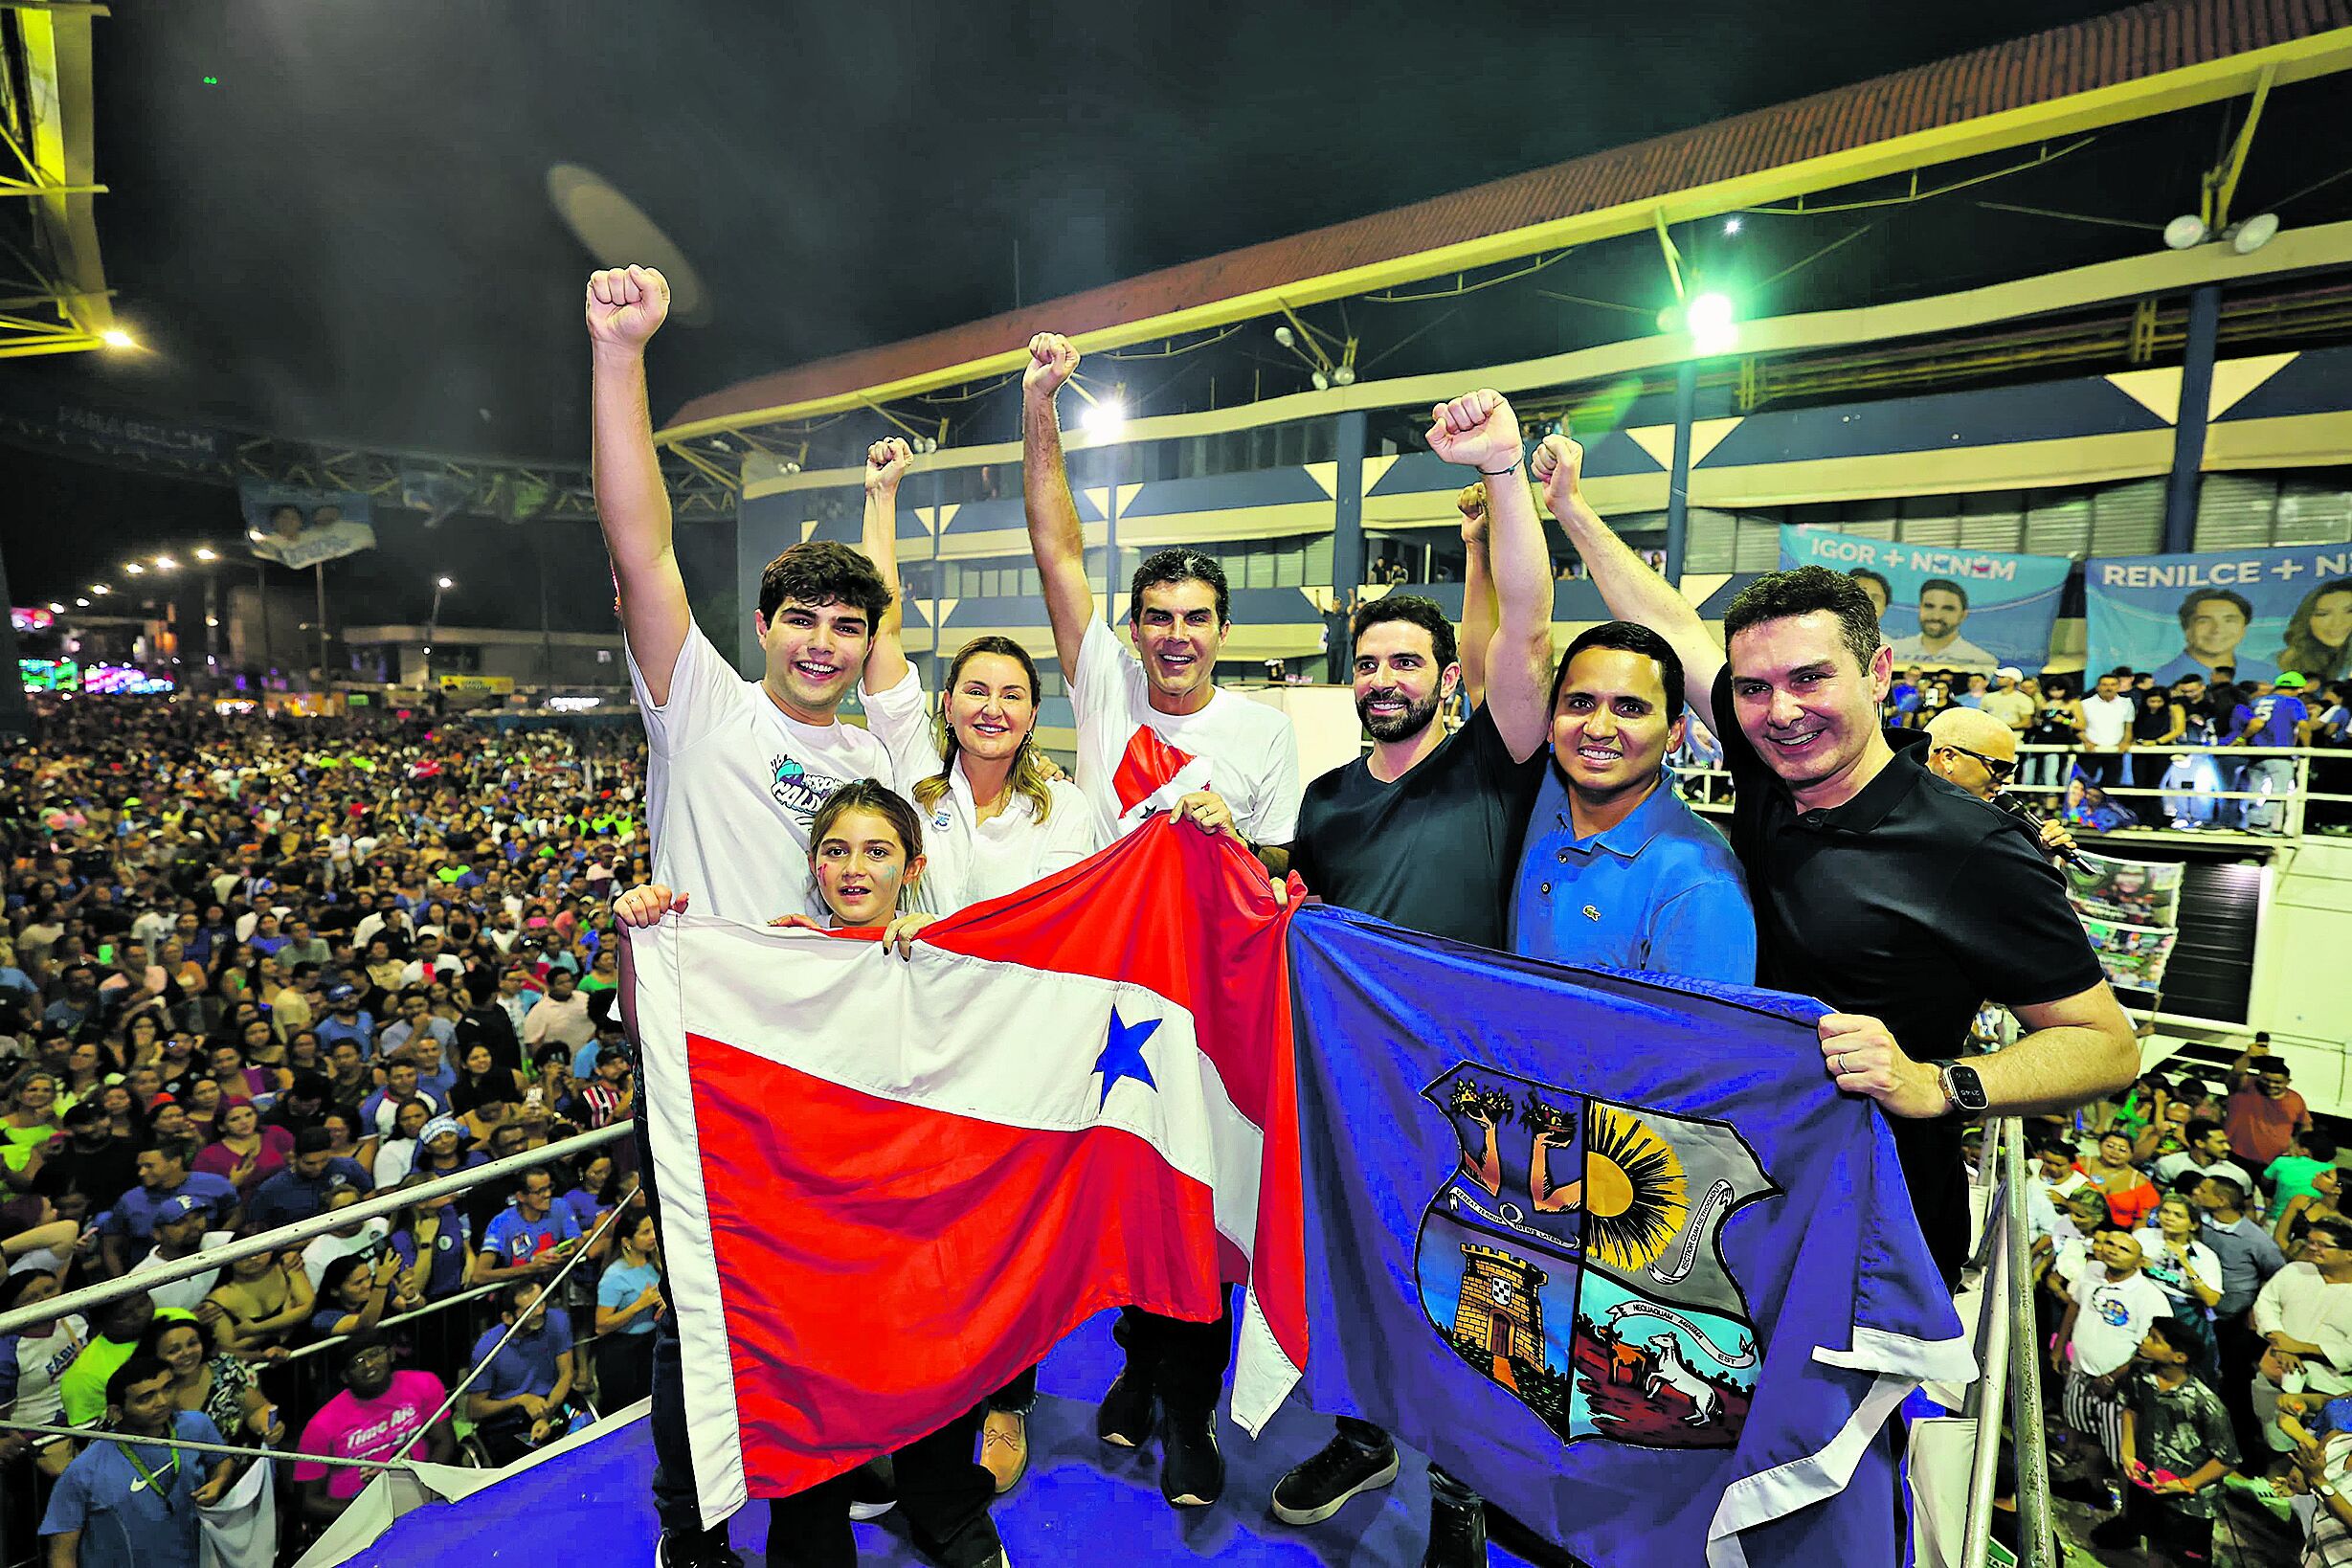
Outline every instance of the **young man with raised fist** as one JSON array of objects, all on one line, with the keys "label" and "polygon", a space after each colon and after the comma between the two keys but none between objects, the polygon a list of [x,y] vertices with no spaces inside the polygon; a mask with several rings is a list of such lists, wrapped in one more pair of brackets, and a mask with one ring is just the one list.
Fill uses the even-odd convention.
[{"label": "young man with raised fist", "polygon": [[[1146,559],[1131,576],[1129,604],[1131,651],[1100,616],[1086,567],[1083,529],[1066,474],[1055,398],[1080,363],[1075,347],[1049,332],[1033,338],[1024,381],[1024,494],[1027,526],[1079,734],[1076,781],[1112,838],[1170,810],[1205,831],[1225,833],[1258,854],[1278,876],[1286,869],[1301,795],[1295,738],[1286,715],[1217,687],[1214,663],[1230,631],[1228,584],[1215,560],[1195,550],[1164,549]],[[1225,1467],[1217,1444],[1215,1405],[1230,1353],[1230,1306],[1215,1324],[1189,1323],[1127,1309],[1116,1331],[1128,1360],[1098,1410],[1098,1434],[1114,1446],[1140,1446],[1159,1424],[1163,1436],[1161,1491],[1173,1507],[1207,1506],[1221,1494]]]},{"label": "young man with raised fist", "polygon": [[[654,881],[692,896],[695,910],[758,927],[803,899],[802,913],[824,918],[807,873],[810,824],[818,807],[840,785],[868,777],[898,787],[888,750],[864,728],[841,723],[837,709],[858,683],[875,629],[893,594],[862,553],[835,542],[805,542],[779,554],[764,571],[753,623],[765,660],[761,680],[744,681],[695,625],[673,546],[672,515],[651,434],[643,354],[667,313],[668,288],[658,270],[630,266],[593,275],[585,310],[593,349],[595,495],[619,597],[628,663],[650,743],[647,788]],[[657,1462],[652,1490],[662,1528],[656,1568],[741,1568],[724,1527],[702,1529],[683,1400],[676,1312],[658,1320],[653,1349],[652,1424]],[[952,1543],[959,1561],[985,1562],[998,1554],[986,1508],[993,1491],[987,1472],[968,1462],[962,1473],[902,1481],[917,1538]],[[771,1506],[769,1563],[838,1562],[848,1539],[845,1488],[831,1483]],[[650,1195],[655,1169],[647,1115],[638,1117],[638,1167]],[[679,1301],[664,1275],[663,1298]]]}]

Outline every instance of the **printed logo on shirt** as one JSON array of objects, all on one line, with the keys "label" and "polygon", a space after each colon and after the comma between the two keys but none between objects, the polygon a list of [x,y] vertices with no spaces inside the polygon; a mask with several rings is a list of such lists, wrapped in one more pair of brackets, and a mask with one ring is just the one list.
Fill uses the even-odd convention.
[{"label": "printed logo on shirt", "polygon": [[845,782],[827,775],[810,773],[798,760],[788,756],[772,756],[772,796],[796,818],[803,827],[807,826],[823,801]]},{"label": "printed logo on shirt", "polygon": [[2095,1300],[2095,1308],[2102,1321],[2109,1326],[2119,1329],[2127,1326],[2130,1319],[2129,1307],[2117,1296],[2101,1293]]}]

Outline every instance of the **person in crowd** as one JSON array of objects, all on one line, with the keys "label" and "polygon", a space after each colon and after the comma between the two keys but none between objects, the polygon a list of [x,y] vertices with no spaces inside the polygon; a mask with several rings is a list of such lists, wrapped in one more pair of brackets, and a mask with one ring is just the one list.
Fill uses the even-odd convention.
[{"label": "person in crowd", "polygon": [[512,1067],[499,1065],[496,1050],[485,1041],[477,1041],[465,1048],[459,1077],[448,1097],[448,1112],[459,1117],[482,1115],[486,1122],[502,1118],[507,1111],[493,1112],[491,1108],[520,1106],[526,1089],[520,1074]]},{"label": "person in crowd", "polygon": [[527,1050],[551,1042],[576,1050],[594,1037],[594,1025],[589,1014],[589,997],[577,989],[576,977],[570,969],[557,968],[549,972],[547,994],[527,1013],[523,1031],[523,1043]]},{"label": "person in crowd", "polygon": [[376,1189],[388,1189],[401,1185],[413,1168],[419,1151],[423,1131],[433,1120],[424,1102],[420,1100],[402,1105],[397,1113],[392,1131],[380,1141],[370,1174]]},{"label": "person in crowd", "polygon": [[420,1086],[417,1064],[403,1057],[385,1061],[383,1086],[359,1107],[361,1126],[365,1134],[377,1138],[392,1130],[401,1107],[411,1103],[421,1104],[432,1116],[442,1112],[444,1103]]},{"label": "person in crowd", "polygon": [[[2268,1350],[2251,1388],[2252,1406],[2272,1451],[2286,1452],[2293,1445],[2274,1425],[2283,1378],[2298,1378],[2300,1389],[2332,1399],[2352,1391],[2352,1221],[2324,1219],[2308,1227],[2299,1257],[2272,1276],[2259,1292],[2248,1321]],[[2274,1380],[2270,1368],[2276,1367],[2281,1380]]]},{"label": "person in crowd", "polygon": [[[2182,743],[2186,730],[2186,717],[2166,686],[2153,685],[2131,694],[2136,706],[2131,730],[2130,782],[2137,790],[2159,791],[2171,769],[2176,757],[2167,749]],[[2148,815],[2156,803],[2143,797],[2134,800],[2135,809]]]},{"label": "person in crowd", "polygon": [[2229,1073],[2225,1124],[2232,1148],[2242,1159],[2260,1170],[2289,1152],[2294,1137],[2314,1129],[2307,1104],[2292,1086],[2292,1074],[2287,1063],[2272,1054],[2268,1034],[2257,1034],[2249,1047],[2232,1064]]},{"label": "person in crowd", "polygon": [[[211,1228],[212,1217],[202,1199],[190,1196],[168,1198],[157,1211],[152,1227],[154,1247],[125,1271],[134,1277],[184,1261],[234,1240],[234,1231]],[[146,1289],[158,1307],[195,1311],[216,1276],[213,1271],[148,1285]]]},{"label": "person in crowd", "polygon": [[[0,1338],[0,1418],[31,1425],[61,1425],[63,1409],[60,1378],[88,1342],[89,1323],[78,1314],[62,1313]],[[61,1293],[57,1275],[35,1267],[0,1276],[0,1313],[36,1306]],[[70,1438],[30,1437],[21,1440],[41,1474],[53,1480],[61,1474],[76,1451]]]},{"label": "person in crowd", "polygon": [[[328,1267],[342,1258],[357,1255],[373,1256],[382,1250],[381,1244],[389,1230],[389,1222],[382,1219],[352,1218],[337,1224],[310,1240],[302,1249],[302,1266],[313,1287],[320,1293],[319,1307],[327,1306],[323,1284]],[[362,1195],[348,1187],[336,1189],[325,1203],[325,1215],[331,1216],[358,1204]]]},{"label": "person in crowd", "polygon": [[[1131,655],[1096,612],[1081,524],[1064,457],[1055,397],[1079,365],[1079,351],[1064,337],[1045,332],[1033,338],[1023,380],[1023,500],[1032,553],[1038,564],[1060,667],[1071,695],[1078,734],[1077,784],[1114,834],[1125,834],[1156,811],[1172,811],[1257,851],[1277,876],[1287,871],[1301,796],[1296,743],[1287,715],[1218,688],[1215,661],[1230,631],[1229,594],[1221,567],[1197,550],[1164,549],[1143,561],[1130,580],[1129,614]],[[1098,1409],[1097,1435],[1112,1445],[1136,1448],[1153,1438],[1157,1402],[1163,1496],[1175,1507],[1208,1506],[1221,1494],[1225,1463],[1217,1445],[1213,1410],[1231,1351],[1230,1310],[1210,1325],[1186,1323],[1128,1308],[1122,1311],[1120,1337],[1128,1362]]]},{"label": "person in crowd", "polygon": [[140,1342],[139,1354],[158,1358],[174,1373],[170,1396],[177,1409],[201,1412],[230,1443],[283,1444],[284,1428],[277,1410],[259,1385],[252,1365],[241,1357],[217,1351],[211,1331],[198,1317],[158,1317],[151,1323]]},{"label": "person in crowd", "polygon": [[235,1189],[241,1200],[250,1204],[259,1188],[284,1168],[296,1146],[296,1138],[281,1126],[261,1126],[261,1113],[249,1102],[235,1102],[225,1108],[218,1120],[213,1140],[199,1151],[192,1164],[193,1171],[226,1177]]},{"label": "person in crowd", "polygon": [[237,1462],[153,1445],[154,1438],[219,1445],[223,1436],[203,1414],[176,1406],[170,1391],[177,1380],[172,1369],[152,1355],[133,1355],[123,1361],[105,1382],[102,1397],[108,1426],[66,1469],[51,1495],[40,1526],[53,1568],[197,1568],[201,1536],[199,1511],[225,1496]]},{"label": "person in crowd", "polygon": [[2155,1158],[2152,1173],[2156,1182],[2168,1191],[2181,1191],[2183,1177],[2215,1176],[2231,1178],[2242,1196],[2256,1191],[2251,1176],[2231,1158],[2232,1149],[2224,1123],[2209,1116],[2192,1116],[2183,1127],[2183,1148]]},{"label": "person in crowd", "polygon": [[328,1153],[337,1158],[349,1159],[364,1171],[371,1169],[380,1143],[376,1124],[354,1108],[338,1105],[329,1107],[321,1116],[318,1125],[329,1136]]},{"label": "person in crowd", "polygon": [[2082,717],[2082,750],[2077,766],[2082,781],[2088,786],[2107,791],[2126,784],[2123,758],[2132,745],[2132,725],[2137,708],[2132,699],[2122,694],[2120,679],[2111,672],[2096,678],[2094,691],[2075,705]]},{"label": "person in crowd", "polygon": [[[1605,819],[1560,837],[1597,840],[1642,810],[1689,814],[1682,802],[1649,807],[1669,728],[1664,690],[1606,694],[1612,686],[1638,686],[1639,660],[1606,650],[1584,657],[1575,697],[1545,697],[1551,667],[1551,578],[1539,523],[1528,487],[1512,481],[1492,491],[1474,484],[1458,497],[1466,553],[1465,624],[1461,638],[1433,600],[1397,593],[1358,605],[1350,618],[1353,697],[1372,752],[1313,781],[1303,795],[1289,864],[1313,895],[1390,921],[1494,950],[1511,946],[1509,886],[1539,789],[1554,789],[1556,816],[1567,813],[1571,797],[1554,784],[1589,729],[1612,757],[1579,762]],[[1369,1422],[1342,1417],[1331,1443],[1278,1479],[1270,1502],[1276,1517],[1296,1527],[1322,1523],[1355,1496],[1392,1483],[1400,1468],[1390,1434]],[[1490,392],[1432,411],[1431,449],[1464,466],[1510,470],[1520,460],[1520,431],[1510,404]],[[1486,1560],[1483,1503],[1464,1481],[1433,1467],[1429,1562],[1442,1568]],[[1676,948],[1669,924],[1641,911],[1609,933],[1620,946]],[[1468,719],[1449,734],[1437,722],[1445,699],[1467,686],[1475,699]],[[1548,947],[1556,940],[1551,909],[1538,901],[1526,936]],[[1620,863],[1615,853],[1601,852],[1594,876]],[[1573,650],[1555,684],[1567,684]],[[1647,849],[1626,835],[1632,855]],[[1549,739],[1557,769],[1542,756]],[[1677,843],[1650,862],[1678,855]]]},{"label": "person in crowd", "polygon": [[211,1323],[222,1348],[249,1360],[284,1359],[287,1341],[310,1321],[315,1295],[299,1248],[280,1252],[256,1254],[236,1259],[207,1294],[199,1310],[212,1310]]},{"label": "person in crowd", "polygon": [[596,1368],[600,1408],[605,1415],[623,1409],[647,1397],[650,1391],[652,1336],[657,1319],[668,1310],[661,1289],[657,1258],[658,1233],[651,1215],[633,1197],[631,1212],[616,1222],[619,1244],[617,1256],[605,1268],[597,1283],[594,1318]]},{"label": "person in crowd", "polygon": [[483,1372],[466,1398],[467,1418],[475,1423],[476,1433],[496,1465],[508,1464],[566,1428],[575,1372],[572,1335],[568,1314],[545,1296],[542,1280],[527,1278],[507,1281],[499,1294],[499,1322],[483,1333],[474,1348],[472,1359]]},{"label": "person in crowd", "polygon": [[374,1191],[374,1178],[357,1160],[333,1154],[333,1137],[324,1127],[307,1129],[294,1139],[292,1155],[285,1168],[258,1184],[244,1219],[257,1234],[315,1216],[325,1210],[333,1195],[344,1190],[363,1195]]},{"label": "person in crowd", "polygon": [[2200,1237],[2198,1212],[2188,1198],[2176,1193],[2163,1198],[2155,1211],[2153,1225],[2135,1234],[2141,1248],[2144,1270],[2165,1294],[2167,1305],[2201,1377],[2218,1378],[2219,1365],[2212,1312],[2221,1298],[2221,1269],[2218,1256]]},{"label": "person in crowd", "polygon": [[543,1278],[560,1265],[584,1240],[572,1209],[557,1204],[554,1177],[547,1168],[526,1170],[516,1189],[513,1205],[491,1221],[482,1237],[476,1273],[484,1285],[517,1276]]},{"label": "person in crowd", "polygon": [[2312,1191],[2294,1194],[2279,1210],[2272,1231],[2280,1248],[2291,1254],[2300,1246],[2303,1236],[2309,1225],[2318,1220],[2342,1216],[2341,1204],[2342,1172],[2331,1163],[2314,1174]]},{"label": "person in crowd", "polygon": [[242,1213],[235,1188],[222,1176],[187,1170],[187,1153],[181,1146],[158,1144],[139,1152],[136,1164],[139,1185],[119,1195],[100,1230],[101,1252],[108,1276],[123,1274],[133,1257],[144,1253],[152,1243],[153,1221],[165,1203],[177,1197],[192,1197],[205,1206],[213,1228],[234,1231]]},{"label": "person in crowd", "polygon": [[[586,294],[593,366],[594,484],[624,632],[624,650],[649,745],[646,782],[654,882],[699,896],[704,913],[753,923],[776,913],[773,900],[796,888],[810,820],[826,796],[844,780],[892,776],[886,750],[870,732],[839,720],[891,591],[862,556],[832,542],[810,540],[784,551],[765,570],[751,623],[763,652],[761,679],[744,681],[695,625],[672,540],[672,518],[648,413],[643,352],[668,313],[668,287],[657,270],[632,267],[595,273]],[[652,1423],[657,1459],[652,1490],[661,1531],[657,1568],[730,1568],[737,1562],[723,1527],[705,1530],[696,1500],[674,1325],[664,1319],[656,1336]],[[655,1169],[640,1119],[637,1165],[649,1174]],[[728,759],[752,756],[767,766],[755,769]]]},{"label": "person in crowd", "polygon": [[2082,1168],[2087,1182],[2106,1199],[2113,1222],[2129,1230],[2137,1230],[2151,1217],[2162,1196],[2133,1162],[2134,1140],[2121,1131],[2112,1129],[2098,1140],[2096,1158]]},{"label": "person in crowd", "polygon": [[1990,687],[1979,700],[1976,708],[2009,729],[2012,739],[2010,755],[2015,756],[2015,743],[2022,740],[2031,725],[2038,706],[2035,697],[2025,689],[2026,677],[2018,666],[2004,664],[1994,672]]},{"label": "person in crowd", "polygon": [[[2292,670],[2278,675],[2270,693],[2249,695],[2231,710],[2224,746],[2255,748],[2296,748],[2310,745],[2313,726],[2309,708],[2301,698],[2307,683],[2303,675]],[[2241,801],[2241,825],[2249,832],[2277,834],[2285,832],[2286,811],[2283,796],[2295,788],[2295,758],[2269,754],[2250,760],[2239,769],[2234,788],[2254,797]]]},{"label": "person in crowd", "polygon": [[449,1194],[435,1198],[421,1198],[395,1217],[388,1242],[409,1274],[404,1292],[429,1302],[444,1299],[478,1283],[471,1225]]},{"label": "person in crowd", "polygon": [[[445,1465],[454,1462],[456,1445],[451,1420],[446,1416],[426,1428],[446,1399],[447,1389],[437,1376],[422,1370],[394,1371],[392,1347],[377,1333],[367,1331],[353,1333],[330,1355],[344,1385],[304,1425],[295,1446],[297,1454],[328,1459],[389,1460],[406,1458]],[[342,1514],[374,1472],[347,1466],[329,1466],[298,1457],[291,1473],[302,1520],[317,1527],[331,1523]]]},{"label": "person in crowd", "polygon": [[2182,1568],[2211,1562],[2214,1523],[2222,1483],[2240,1460],[2228,1417],[2212,1388],[2190,1375],[2197,1354],[2179,1319],[2159,1318],[2152,1320],[2121,1386],[2118,1455],[2123,1503],[2120,1511],[2090,1531],[2091,1543],[2106,1551],[2128,1551],[2146,1543],[2154,1561]]},{"label": "person in crowd", "polygon": [[2249,1323],[2251,1310],[2264,1284],[2285,1266],[2281,1248],[2267,1230],[2245,1211],[2251,1186],[2225,1175],[2208,1175],[2199,1177],[2189,1196],[2201,1214],[2199,1239],[2214,1253],[2220,1271],[2221,1293],[2213,1310],[2221,1394],[2230,1414],[2241,1453],[2251,1455],[2266,1451],[2249,1390],[2267,1347]]},{"label": "person in crowd", "polygon": [[2310,1198],[2318,1196],[2317,1180],[2323,1173],[2337,1171],[2337,1145],[2333,1136],[2316,1127],[2296,1132],[2287,1151],[2264,1168],[2261,1178],[2274,1204],[2284,1204],[2299,1197]]},{"label": "person in crowd", "polygon": [[[2090,1258],[2067,1288],[2068,1303],[2050,1355],[2052,1371],[2064,1379],[2062,1408],[2072,1429],[2096,1441],[2107,1462],[2120,1472],[2122,1406],[2116,1393],[2118,1376],[2136,1356],[2152,1322],[2170,1315],[2165,1294],[2143,1271],[2141,1245],[2127,1227],[2111,1224],[2100,1227],[2093,1239]],[[2052,1487],[2057,1495],[2082,1497],[2089,1487],[2099,1499],[2105,1496],[2094,1462],[2088,1472]]]},{"label": "person in crowd", "polygon": [[[93,1332],[81,1353],[60,1377],[58,1388],[66,1424],[79,1427],[95,1425],[106,1413],[108,1379],[136,1354],[142,1338],[160,1312],[146,1292],[134,1289],[104,1304],[91,1317]],[[185,1318],[185,1314],[166,1309],[163,1315]]]},{"label": "person in crowd", "polygon": [[388,1315],[411,1311],[422,1302],[413,1291],[401,1260],[385,1240],[377,1238],[363,1251],[345,1253],[326,1264],[319,1282],[310,1326],[313,1335],[323,1338],[372,1330]]},{"label": "person in crowd", "polygon": [[592,1077],[577,1086],[570,1102],[581,1126],[586,1129],[601,1128],[633,1115],[635,1105],[633,1071],[626,1050],[609,1045],[598,1052]]},{"label": "person in crowd", "polygon": [[[1767,574],[1741,591],[1725,614],[1728,659],[1692,607],[1599,518],[1579,490],[1580,448],[1556,434],[1536,448],[1534,474],[1613,615],[1660,632],[1682,660],[1689,707],[1722,741],[1736,793],[1729,838],[1744,867],[1759,928],[1758,981],[1822,997],[1832,1009],[1818,1025],[1825,1068],[1841,1091],[1872,1099],[1890,1118],[1915,1211],[1938,1265],[1956,1279],[1966,1245],[1967,1202],[1956,1114],[2071,1109],[2127,1083],[2139,1067],[2139,1045],[2065,897],[2063,882],[2000,813],[1932,781],[1906,732],[1881,730],[1875,715],[1893,665],[1867,598],[1845,574],[1819,568]],[[2009,1007],[2027,1031],[2004,1051],[1967,1063],[1958,1060],[1972,1020],[1988,997]]]}]

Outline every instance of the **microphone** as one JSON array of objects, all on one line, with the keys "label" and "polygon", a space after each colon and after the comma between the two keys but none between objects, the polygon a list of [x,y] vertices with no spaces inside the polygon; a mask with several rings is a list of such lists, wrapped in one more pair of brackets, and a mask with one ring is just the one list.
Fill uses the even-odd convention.
[{"label": "microphone", "polygon": [[[2037,846],[2042,848],[2040,837],[2045,828],[2045,821],[2005,788],[1995,792],[1991,801],[1996,807],[2020,819],[2034,836]],[[2095,874],[2095,867],[2077,848],[2048,849],[2071,867],[2086,874]]]}]

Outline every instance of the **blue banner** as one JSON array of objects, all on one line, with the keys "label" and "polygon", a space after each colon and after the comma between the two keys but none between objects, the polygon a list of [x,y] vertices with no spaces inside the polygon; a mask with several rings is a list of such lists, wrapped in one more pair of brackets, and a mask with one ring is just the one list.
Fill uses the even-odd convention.
[{"label": "blue banner", "polygon": [[1819,564],[1854,575],[1878,606],[1883,637],[1893,648],[1897,672],[1914,663],[1927,670],[1987,670],[2007,663],[2031,676],[2046,664],[2063,589],[2073,563],[2069,558],[1898,543],[1813,527],[1783,527],[1781,532],[1781,569]]},{"label": "blue banner", "polygon": [[2352,545],[2339,544],[2229,551],[2093,558],[2086,567],[2087,668],[2095,674],[2121,666],[2153,673],[2163,685],[2193,674],[2212,680],[2220,669],[2232,669],[2238,682],[2271,679],[2292,669],[2315,683],[2342,678],[2352,669]]},{"label": "blue banner", "polygon": [[1639,1564],[1897,1562],[1902,1557],[1889,1417],[1920,1380],[1973,1376],[1959,1320],[1914,1217],[1890,1132],[1869,1103],[1837,1094],[1821,1066],[1816,1002],[1781,995],[1559,968],[1407,932],[1349,911],[1314,905],[1296,916],[1291,932],[1309,1283],[1306,1395],[1315,1409],[1375,1421],[1594,1568]]},{"label": "blue banner", "polygon": [[370,498],[360,492],[322,490],[247,479],[239,481],[239,501],[253,555],[286,567],[305,569],[374,547]]}]

